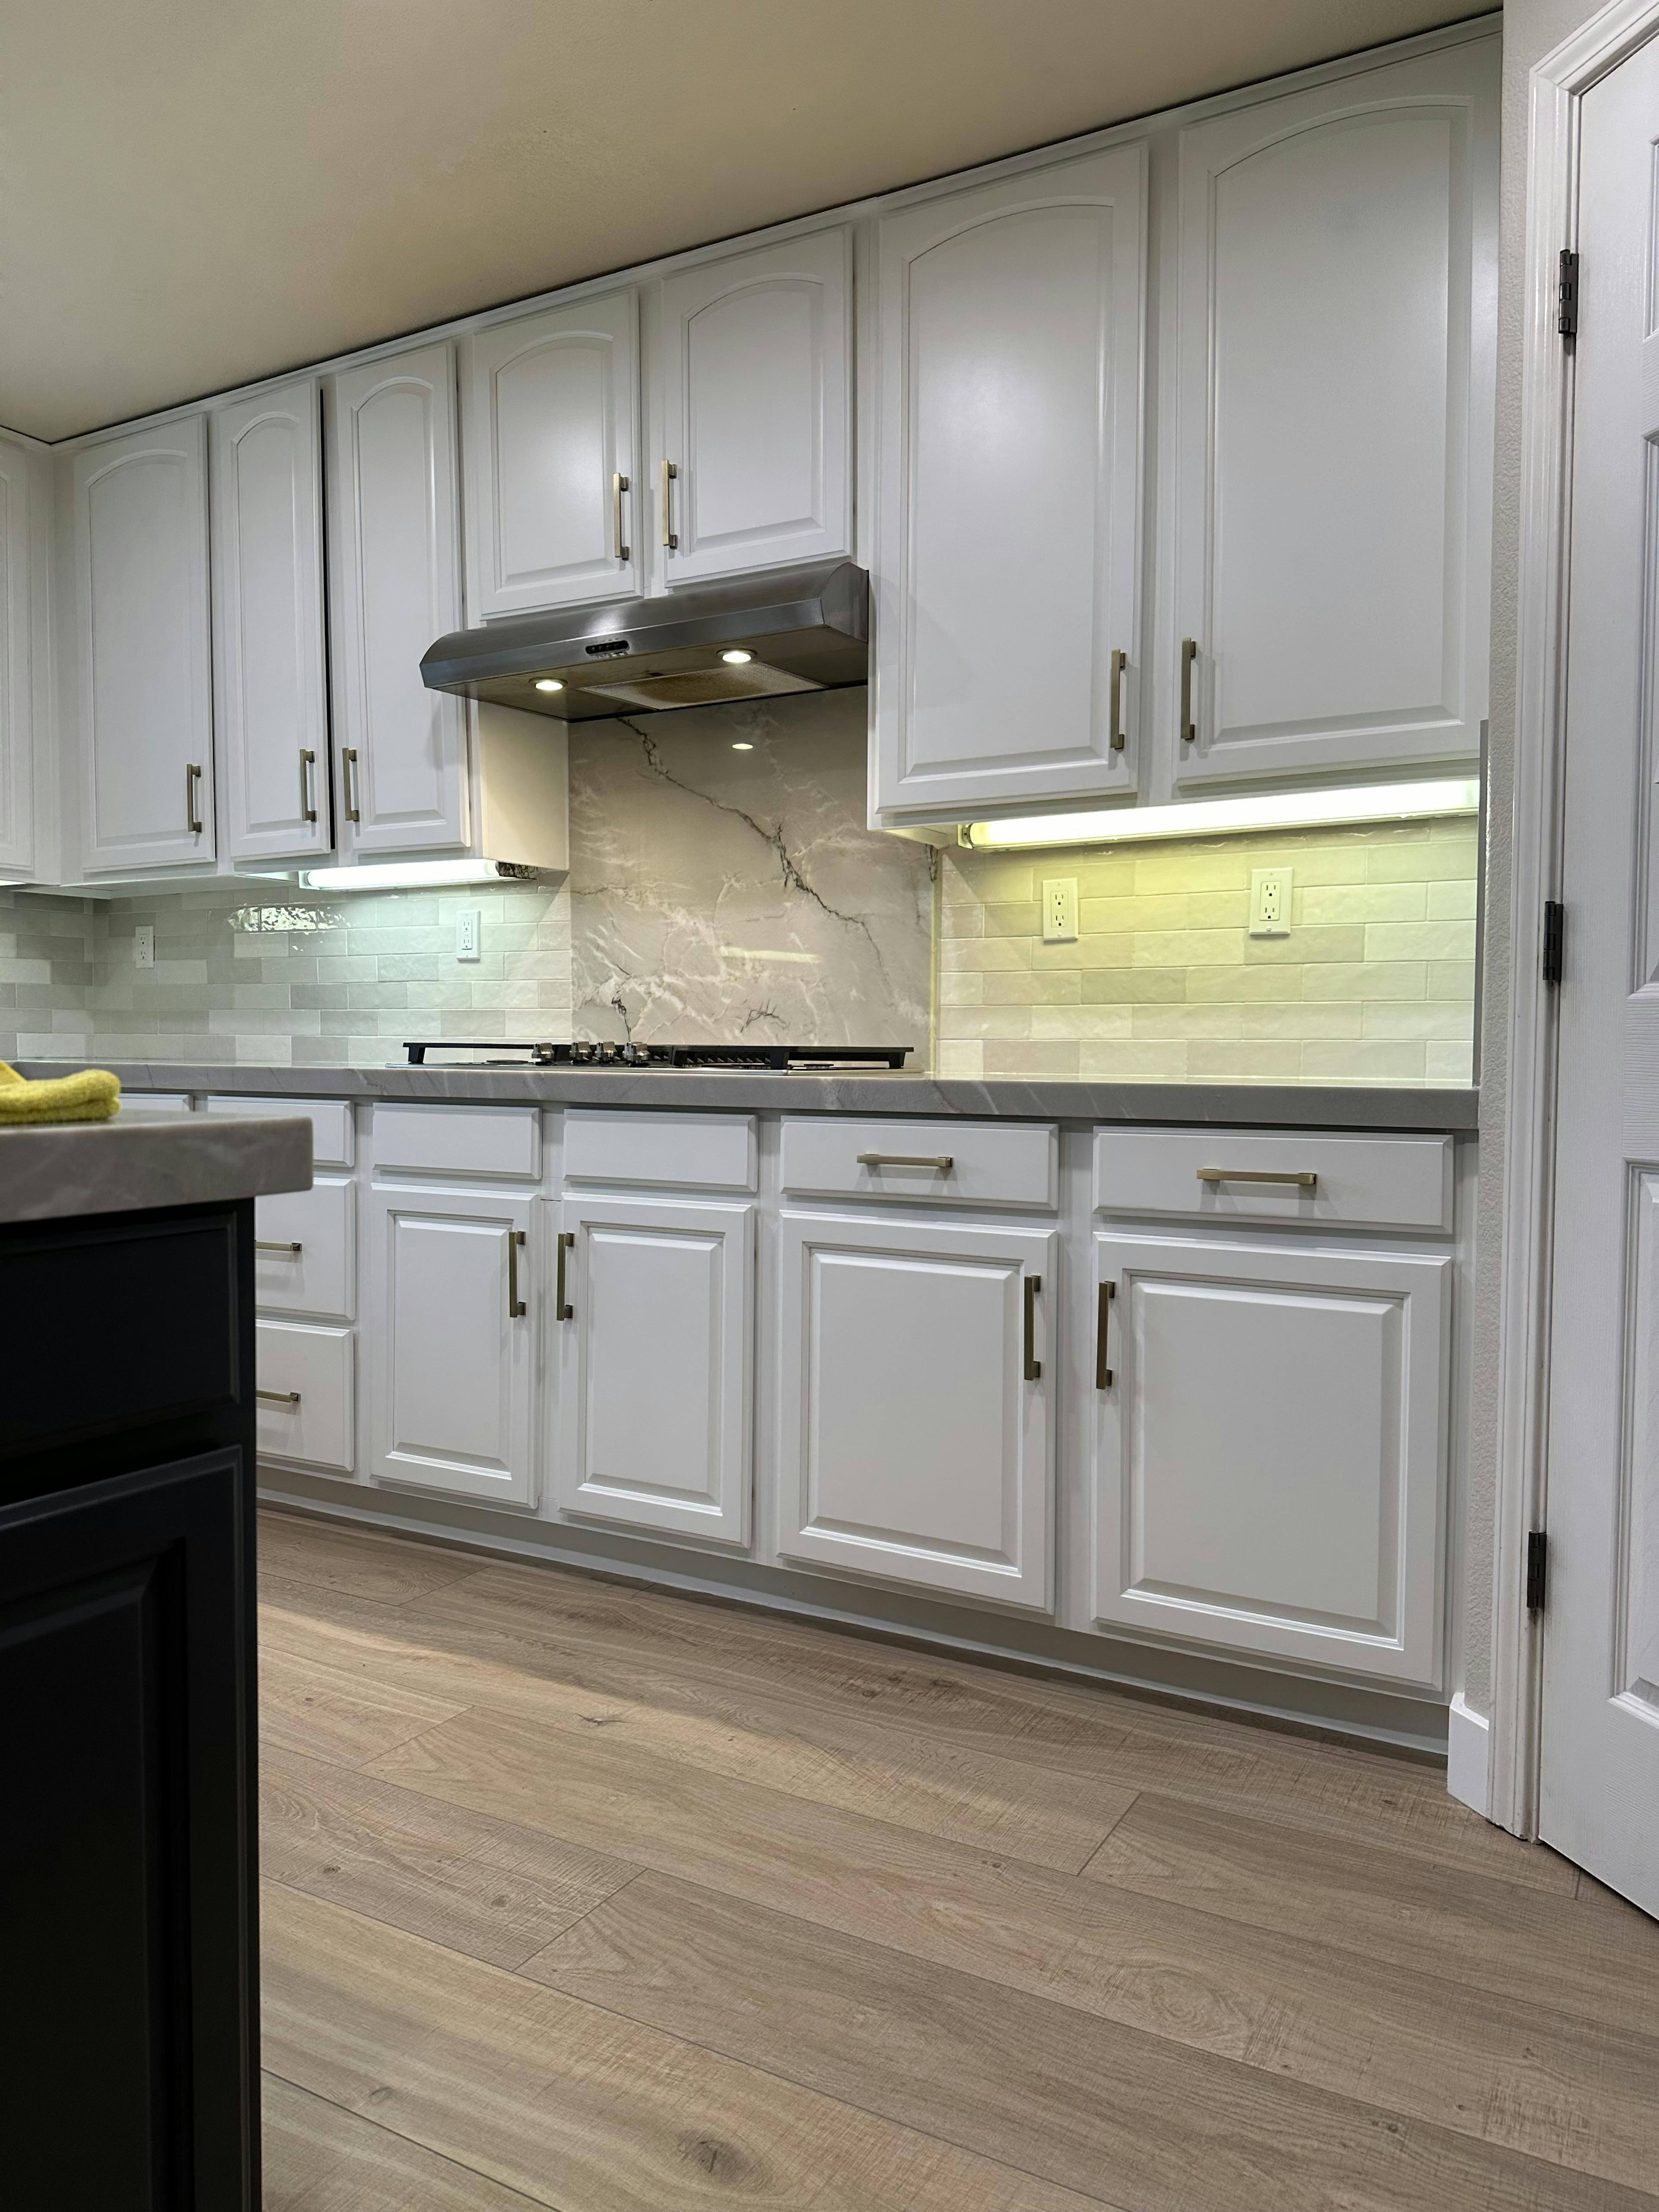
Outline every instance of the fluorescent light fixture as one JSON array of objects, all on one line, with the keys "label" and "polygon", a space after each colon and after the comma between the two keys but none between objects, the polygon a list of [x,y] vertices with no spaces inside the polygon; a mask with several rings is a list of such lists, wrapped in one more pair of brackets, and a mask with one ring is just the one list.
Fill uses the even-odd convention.
[{"label": "fluorescent light fixture", "polygon": [[308,889],[332,891],[428,889],[499,882],[502,879],[495,863],[482,860],[455,859],[317,868],[303,872],[302,881]]},{"label": "fluorescent light fixture", "polygon": [[720,656],[722,661],[727,665],[738,665],[748,664],[753,659],[753,653],[743,648],[733,648],[723,652]]},{"label": "fluorescent light fixture", "polygon": [[968,824],[963,835],[970,848],[985,850],[1225,835],[1274,829],[1292,830],[1478,813],[1480,803],[1480,781],[1472,778],[1301,791],[1093,811],[1022,817]]},{"label": "fluorescent light fixture", "polygon": [[754,749],[752,742],[749,741],[732,741],[732,750],[746,752]]},{"label": "fluorescent light fixture", "polygon": [[562,679],[550,678],[537,679],[533,686],[539,693],[557,693],[565,687]]}]

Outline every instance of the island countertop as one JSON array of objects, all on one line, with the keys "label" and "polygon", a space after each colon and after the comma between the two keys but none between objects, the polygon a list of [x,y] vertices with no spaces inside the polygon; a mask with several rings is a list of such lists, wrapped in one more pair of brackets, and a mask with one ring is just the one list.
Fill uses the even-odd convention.
[{"label": "island countertop", "polygon": [[0,1223],[17,1223],[230,1201],[311,1186],[313,1125],[301,1116],[177,1115],[125,1118],[118,1115],[106,1121],[0,1127]]},{"label": "island countertop", "polygon": [[[457,1066],[325,1067],[155,1061],[112,1064],[125,1089],[272,1097],[459,1102],[939,1117],[965,1117],[1228,1127],[1295,1127],[1397,1131],[1472,1132],[1478,1125],[1479,1093],[1475,1088],[1229,1083],[1164,1083],[1043,1079],[952,1079],[902,1072],[829,1073]],[[25,1062],[26,1074],[63,1073],[66,1062]]]}]

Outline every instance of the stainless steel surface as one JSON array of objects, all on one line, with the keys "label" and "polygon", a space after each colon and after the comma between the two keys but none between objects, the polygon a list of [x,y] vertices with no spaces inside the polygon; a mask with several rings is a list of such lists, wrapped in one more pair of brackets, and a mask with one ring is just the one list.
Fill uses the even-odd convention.
[{"label": "stainless steel surface", "polygon": [[1122,680],[1127,660],[1127,653],[1119,649],[1113,649],[1110,660],[1109,720],[1109,738],[1111,750],[1123,750],[1126,743],[1121,714]]},{"label": "stainless steel surface", "polygon": [[201,834],[204,825],[198,812],[197,788],[203,773],[201,766],[196,763],[187,763],[185,770],[187,828],[191,834]]},{"label": "stainless steel surface", "polygon": [[1276,1170],[1200,1167],[1197,1171],[1198,1179],[1202,1182],[1213,1184],[1228,1182],[1295,1186],[1309,1191],[1316,1190],[1318,1179],[1316,1171]]},{"label": "stainless steel surface", "polygon": [[555,1319],[562,1322],[574,1317],[574,1307],[567,1297],[567,1258],[576,1240],[573,1232],[560,1232],[556,1239],[556,1270]]},{"label": "stainless steel surface", "polygon": [[507,1301],[509,1318],[523,1317],[527,1312],[527,1304],[520,1298],[519,1287],[518,1254],[526,1243],[526,1232],[515,1231],[508,1234],[508,1278]]},{"label": "stainless steel surface", "polygon": [[254,1249],[281,1254],[290,1256],[298,1256],[302,1251],[302,1243],[256,1239]]},{"label": "stainless steel surface", "polygon": [[614,557],[620,562],[629,559],[630,549],[625,538],[624,495],[630,489],[630,478],[617,471],[613,476],[613,545]]},{"label": "stainless steel surface", "polygon": [[[428,688],[569,721],[620,713],[772,696],[782,690],[844,687],[868,681],[869,597],[866,572],[842,561],[788,573],[697,586],[650,599],[627,599],[507,618],[438,639],[422,660],[422,676]],[[739,647],[753,657],[735,667],[722,661],[722,653]],[[562,690],[538,692],[536,683],[552,678]]]},{"label": "stainless steel surface", "polygon": [[356,796],[356,771],[358,761],[357,749],[347,747],[343,749],[345,809],[347,818],[355,823],[362,820]]},{"label": "stainless steel surface", "polygon": [[857,1164],[875,1170],[888,1167],[924,1167],[943,1173],[949,1173],[954,1166],[954,1155],[927,1156],[896,1155],[869,1152],[856,1155]]},{"label": "stainless steel surface", "polygon": [[1024,1379],[1029,1382],[1039,1380],[1042,1375],[1042,1364],[1036,1355],[1036,1302],[1042,1288],[1041,1275],[1027,1273],[1024,1279]]},{"label": "stainless steel surface", "polygon": [[678,473],[675,464],[665,459],[661,463],[662,532],[661,542],[664,548],[671,550],[678,549],[678,537],[672,528],[672,486]]},{"label": "stainless steel surface", "polygon": [[1100,1283],[1097,1302],[1096,1363],[1096,1387],[1098,1391],[1113,1388],[1114,1377],[1113,1370],[1109,1363],[1109,1327],[1111,1304],[1115,1294],[1115,1282],[1110,1279]]},{"label": "stainless steel surface", "polygon": [[301,748],[300,752],[301,820],[314,823],[317,818],[317,811],[312,794],[311,770],[314,767],[316,754],[313,749]]},{"label": "stainless steel surface", "polygon": [[1182,640],[1181,649],[1181,677],[1180,741],[1184,744],[1196,744],[1197,732],[1193,714],[1193,675],[1198,652],[1196,641],[1189,637]]},{"label": "stainless steel surface", "polygon": [[262,1401],[286,1406],[291,1408],[298,1407],[301,1401],[301,1395],[299,1391],[278,1392],[258,1389],[256,1392],[256,1397]]}]

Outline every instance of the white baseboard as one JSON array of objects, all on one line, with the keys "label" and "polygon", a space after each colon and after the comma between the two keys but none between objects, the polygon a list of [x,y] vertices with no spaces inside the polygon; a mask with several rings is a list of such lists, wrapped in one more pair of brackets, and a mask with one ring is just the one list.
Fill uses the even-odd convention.
[{"label": "white baseboard", "polygon": [[1449,1709],[1448,1739],[1448,1788],[1452,1796],[1489,1819],[1488,1755],[1490,1720],[1469,1709],[1462,1692],[1454,1694]]}]

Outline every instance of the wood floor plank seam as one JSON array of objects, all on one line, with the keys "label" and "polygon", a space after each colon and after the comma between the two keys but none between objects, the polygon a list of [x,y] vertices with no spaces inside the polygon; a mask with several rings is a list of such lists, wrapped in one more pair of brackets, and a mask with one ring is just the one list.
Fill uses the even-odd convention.
[{"label": "wood floor plank seam", "polygon": [[[301,2098],[322,2106],[395,2143],[406,2144],[410,2139],[386,2127],[373,2114],[341,2105],[302,2084],[295,2082],[268,2065],[261,2065],[261,2075],[279,2082]],[[535,2212],[567,2212],[567,2208],[549,2198],[532,2197],[456,2159],[422,2145],[428,2157],[490,2186],[495,2191]]]}]

